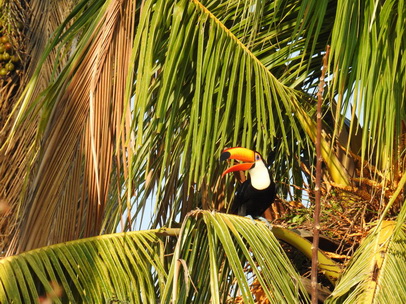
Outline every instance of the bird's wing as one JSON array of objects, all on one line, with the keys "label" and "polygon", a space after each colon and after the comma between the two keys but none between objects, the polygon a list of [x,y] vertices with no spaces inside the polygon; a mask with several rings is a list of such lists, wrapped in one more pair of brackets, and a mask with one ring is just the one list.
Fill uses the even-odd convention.
[{"label": "bird's wing", "polygon": [[[230,209],[230,213],[232,214],[236,214],[244,216],[246,215],[244,211],[240,210],[246,203],[249,199],[249,197],[247,197],[247,193],[249,193],[248,188],[251,187],[250,179],[248,179],[238,187],[237,191],[236,191],[233,203]],[[245,214],[240,214],[243,213]]]}]

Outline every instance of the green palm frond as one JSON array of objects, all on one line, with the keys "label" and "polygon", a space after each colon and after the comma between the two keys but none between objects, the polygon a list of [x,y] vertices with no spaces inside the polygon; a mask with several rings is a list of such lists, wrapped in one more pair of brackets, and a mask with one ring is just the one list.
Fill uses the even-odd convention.
[{"label": "green palm frond", "polygon": [[402,225],[397,225],[396,222],[386,221],[380,225],[373,229],[369,236],[364,240],[352,259],[350,264],[337,285],[331,296],[325,303],[384,303],[394,301],[401,303],[406,301],[405,287],[405,279],[406,263],[404,257],[406,250],[405,242],[406,236],[405,228],[402,221]]},{"label": "green palm frond", "polygon": [[[335,114],[337,119],[336,132],[340,129],[344,118],[341,113],[351,112],[351,135],[362,133],[361,151],[354,151],[374,165],[392,180],[398,178],[396,169],[404,148],[401,137],[404,132],[404,123],[406,119],[406,112],[404,108],[405,96],[404,84],[406,83],[406,59],[403,54],[406,46],[404,21],[406,17],[406,7],[404,1],[375,1],[371,0],[359,2],[338,1],[337,16],[332,34],[332,46],[331,59],[333,66],[334,78],[332,82],[332,90],[338,94],[338,106]],[[359,120],[362,126],[358,125]]]},{"label": "green palm frond", "polygon": [[[196,303],[225,303],[235,297],[243,298],[245,303],[254,303],[255,299],[254,290],[261,290],[260,294],[265,296],[271,303],[307,303],[309,299],[299,276],[270,229],[265,223],[237,216],[205,211],[197,211],[188,215],[181,229],[164,229],[114,234],[101,236],[54,245],[26,252],[0,261],[0,303],[25,303],[34,302],[41,297],[48,297],[56,303],[73,302],[99,303],[117,301],[135,303],[188,303],[192,301]],[[174,245],[175,252],[168,251],[170,243]]]},{"label": "green palm frond", "polygon": [[[137,122],[136,143],[141,152],[134,156],[134,180],[143,181],[147,173],[151,181],[145,189],[139,189],[145,194],[140,203],[145,202],[150,193],[157,188],[157,201],[171,204],[158,206],[157,222],[166,223],[180,212],[180,205],[188,211],[200,202],[187,200],[190,195],[196,196],[203,184],[210,185],[208,201],[216,201],[220,170],[216,157],[224,147],[237,145],[251,147],[266,155],[273,149],[278,149],[275,169],[287,163],[293,169],[292,162],[300,156],[311,141],[315,126],[308,114],[302,107],[304,98],[275,78],[268,69],[243,42],[247,33],[236,26],[236,33],[224,26],[232,12],[221,16],[211,12],[198,1],[179,1],[172,9],[172,4],[157,2],[156,10],[152,11],[145,24],[147,28],[139,27],[136,41],[147,41],[145,48],[137,47],[136,64],[143,62],[142,69],[137,71],[135,90],[135,108],[133,120]],[[325,157],[333,160],[327,163],[338,183],[348,184],[343,168],[334,161],[334,155],[327,143]],[[162,34],[155,32],[167,24],[172,26],[167,29],[168,40],[155,42]],[[290,171],[277,169],[279,180],[290,180]],[[159,19],[168,12],[173,12],[171,19]],[[289,48],[285,47],[283,53],[287,56]],[[227,8],[231,9],[234,2],[230,1]],[[275,35],[269,28],[269,36]],[[168,208],[173,213],[168,215]],[[151,76],[154,80],[151,86]],[[150,152],[155,155],[145,155]],[[216,208],[215,202],[211,207]]]},{"label": "green palm frond", "polygon": [[74,241],[38,249],[12,257],[6,258],[0,261],[0,303],[37,303],[40,297],[47,298],[54,303],[112,303],[116,301],[123,303],[157,303],[160,289],[167,276],[162,263],[163,243],[157,236],[155,231],[138,232],[115,234]]},{"label": "green palm frond", "polygon": [[181,231],[174,255],[174,262],[168,275],[168,281],[163,296],[164,302],[168,302],[170,297],[177,303],[189,303],[193,300],[204,304],[210,301],[214,303],[226,303],[227,297],[239,295],[247,303],[254,303],[253,293],[251,289],[252,280],[256,279],[270,303],[294,303],[300,300],[304,303],[308,302],[307,294],[298,275],[270,230],[264,223],[255,222],[251,219],[224,214],[204,211],[197,211],[192,213],[185,223]]}]

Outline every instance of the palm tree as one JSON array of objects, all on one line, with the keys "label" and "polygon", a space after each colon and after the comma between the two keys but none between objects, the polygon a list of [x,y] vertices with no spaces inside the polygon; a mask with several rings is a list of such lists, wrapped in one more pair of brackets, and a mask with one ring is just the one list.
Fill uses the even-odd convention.
[{"label": "palm tree", "polygon": [[[306,197],[313,198],[316,131],[316,103],[322,59],[327,45],[331,45],[327,86],[324,93],[322,147],[323,165],[322,230],[331,243],[342,241],[332,252],[320,252],[320,274],[329,288],[320,299],[329,303],[385,303],[406,300],[405,230],[406,208],[403,203],[405,181],[405,98],[406,68],[404,24],[406,13],[405,1],[292,1],[232,0],[228,1],[166,0],[17,1],[1,0],[0,31],[4,38],[0,70],[13,58],[14,65],[0,79],[1,100],[0,203],[1,220],[0,303],[27,303],[37,301],[115,303],[227,303],[287,303],[308,302],[306,269],[294,260],[299,251],[308,255],[309,242],[288,228],[305,228],[311,226],[311,208],[299,207]],[[275,223],[282,223],[284,228],[263,222],[217,212],[227,210],[235,188],[235,178],[220,178],[223,168],[218,159],[223,148],[237,145],[254,149],[269,157],[273,174],[279,185],[277,206],[284,210]],[[143,224],[148,230],[137,231]]]}]

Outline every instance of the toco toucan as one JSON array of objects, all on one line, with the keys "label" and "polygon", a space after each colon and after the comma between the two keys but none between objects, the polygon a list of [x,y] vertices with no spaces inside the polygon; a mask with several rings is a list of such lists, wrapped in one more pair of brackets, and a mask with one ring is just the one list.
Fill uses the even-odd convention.
[{"label": "toco toucan", "polygon": [[275,185],[264,161],[261,155],[257,152],[246,148],[238,147],[225,149],[221,154],[220,159],[222,161],[229,159],[234,159],[244,162],[234,165],[223,172],[223,176],[229,172],[249,170],[249,178],[238,188],[232,206],[231,204],[230,213],[244,216],[249,215],[253,217],[258,217],[262,215],[269,206],[273,203],[275,196]]}]

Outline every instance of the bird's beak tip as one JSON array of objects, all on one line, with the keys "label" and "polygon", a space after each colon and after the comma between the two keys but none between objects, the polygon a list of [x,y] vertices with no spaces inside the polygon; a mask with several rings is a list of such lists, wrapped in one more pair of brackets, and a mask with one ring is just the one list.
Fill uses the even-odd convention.
[{"label": "bird's beak tip", "polygon": [[220,161],[224,161],[230,158],[231,155],[230,152],[226,151],[223,151],[220,157]]}]

